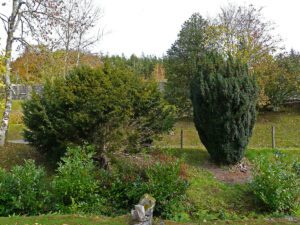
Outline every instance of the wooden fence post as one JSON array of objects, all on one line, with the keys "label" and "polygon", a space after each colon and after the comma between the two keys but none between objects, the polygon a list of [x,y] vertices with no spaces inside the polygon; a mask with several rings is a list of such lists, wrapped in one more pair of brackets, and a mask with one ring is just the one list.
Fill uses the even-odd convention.
[{"label": "wooden fence post", "polygon": [[275,149],[276,148],[276,144],[275,131],[275,126],[272,126],[272,148]]},{"label": "wooden fence post", "polygon": [[183,149],[183,129],[181,129],[180,136],[180,148]]}]

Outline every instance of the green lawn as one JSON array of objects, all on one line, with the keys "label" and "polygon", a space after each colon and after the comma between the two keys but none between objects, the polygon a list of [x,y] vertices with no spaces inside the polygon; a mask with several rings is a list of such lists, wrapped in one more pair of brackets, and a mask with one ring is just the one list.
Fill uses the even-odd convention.
[{"label": "green lawn", "polygon": [[[24,161],[29,159],[33,159],[36,163],[38,165],[44,166],[46,168],[47,172],[52,174],[54,170],[56,165],[53,163],[43,155],[38,152],[32,147],[30,145],[18,144],[7,143],[4,147],[0,147],[0,167],[9,170],[14,166],[16,165],[20,165],[24,164]],[[1,222],[0,225],[2,225]]]},{"label": "green lawn", "polygon": [[[22,101],[20,100],[14,100],[12,106],[12,111],[10,117],[8,135],[8,140],[18,140],[23,139],[22,133],[24,125],[23,126],[22,118],[23,114],[22,113],[22,105],[21,107]],[[0,115],[2,118],[3,110],[3,109],[0,109]]]},{"label": "green lawn", "polygon": [[[260,213],[255,211],[255,203],[251,201],[251,197],[249,193],[247,184],[227,183],[218,180],[211,171],[207,169],[205,165],[209,162],[209,154],[203,149],[166,149],[165,152],[181,159],[187,164],[190,184],[188,191],[188,196],[189,202],[193,207],[193,216],[192,220],[201,221],[209,221],[229,219],[230,220],[235,220],[243,218],[248,218],[263,217]],[[222,170],[229,171],[230,167],[223,167]],[[267,154],[271,154],[272,150],[266,150]],[[256,151],[250,156],[256,155],[257,151]]]},{"label": "green lawn", "polygon": [[0,217],[0,224],[3,225],[38,225],[124,225],[128,224],[128,217],[125,216],[121,217],[113,218],[98,216],[91,216],[71,215],[45,215],[45,216],[23,217],[15,217],[17,216],[9,217]]},{"label": "green lawn", "polygon": [[[0,217],[0,224],[3,225],[56,225],[129,225],[129,220],[128,216],[117,217],[115,218],[111,218],[99,216],[92,216],[70,215],[44,215],[46,216],[23,217],[14,216],[12,217]],[[265,218],[263,219],[252,219],[238,220],[232,221],[228,220],[208,222],[194,223],[177,222],[167,221],[163,221],[167,225],[189,225],[210,224],[223,225],[227,224],[236,225],[243,225],[247,224],[256,225],[268,225],[283,224],[288,225],[295,224],[299,224],[299,221],[290,221],[285,218],[281,218],[271,219]],[[154,225],[161,225],[160,220],[156,220]]]}]

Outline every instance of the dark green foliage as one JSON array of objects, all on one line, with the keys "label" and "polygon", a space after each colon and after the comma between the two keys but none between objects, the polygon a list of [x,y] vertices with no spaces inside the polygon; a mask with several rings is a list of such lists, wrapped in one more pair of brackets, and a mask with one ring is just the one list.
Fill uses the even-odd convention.
[{"label": "dark green foliage", "polygon": [[294,172],[299,176],[300,179],[300,160],[297,160],[293,162],[293,167],[292,167]]},{"label": "dark green foliage", "polygon": [[127,61],[127,63],[133,70],[137,75],[141,76],[146,79],[152,78],[154,74],[155,66],[156,66],[161,63],[161,59],[158,58],[154,56],[147,56],[143,55],[140,57],[134,56],[136,55],[131,55],[131,56]]},{"label": "dark green foliage", "polygon": [[[113,216],[127,214],[145,193],[146,189],[145,178],[142,171],[127,168],[126,171],[121,171],[118,169],[111,171],[101,170],[99,173],[100,186],[99,189],[100,194],[105,200],[105,209],[104,214],[108,216]],[[126,164],[122,166],[127,166]]]},{"label": "dark green foliage", "polygon": [[[67,146],[72,145],[81,145],[86,142],[91,143],[96,145],[98,153],[120,149],[135,148],[143,145],[144,140],[152,140],[162,133],[171,129],[173,125],[172,120],[172,108],[164,103],[156,85],[142,80],[130,72],[125,65],[107,59],[102,69],[93,69],[86,67],[77,68],[70,72],[66,78],[58,78],[51,82],[50,81],[45,84],[44,90],[41,96],[33,95],[32,99],[24,103],[23,107],[24,115],[24,123],[26,126],[24,133],[25,138],[40,151],[48,153],[52,156],[62,156]],[[148,131],[144,133],[140,131]],[[137,133],[137,137],[133,136]]]},{"label": "dark green foliage", "polygon": [[286,103],[290,100],[292,100],[297,97],[297,82],[295,82],[295,79],[291,79],[290,75],[289,75],[283,71],[278,72],[280,73],[275,74],[275,71],[273,75],[275,77],[265,85],[265,92],[269,100],[269,105],[273,111],[277,111]]},{"label": "dark green foliage", "polygon": [[256,117],[256,109],[255,109],[258,90],[255,80],[248,72],[247,67],[235,61],[230,57],[226,59],[215,53],[209,53],[203,59],[202,65],[198,69],[197,73],[193,81],[191,89],[193,107],[194,109],[194,122],[200,138],[213,160],[218,163],[233,164],[239,162],[242,158],[252,132]]},{"label": "dark green foliage", "polygon": [[24,122],[27,128],[24,132],[25,138],[40,150],[55,154],[62,155],[66,148],[70,144],[76,144],[80,145],[87,141],[93,143],[97,142],[100,152],[108,141],[108,137],[114,137],[119,124],[129,115],[130,107],[130,100],[123,95],[127,92],[126,80],[128,77],[126,71],[121,71],[107,66],[102,70],[96,70],[86,67],[78,68],[70,72],[66,79],[58,78],[52,82],[46,82],[42,96],[33,95],[32,99],[24,103],[23,107],[24,113]]},{"label": "dark green foliage", "polygon": [[2,169],[0,171],[0,216],[6,216],[14,214],[31,215],[35,215],[48,212],[51,208],[52,204],[46,180],[46,175],[44,169],[39,167],[35,167],[34,161],[30,160],[25,162],[24,166],[15,166],[9,173]]},{"label": "dark green foliage", "polygon": [[137,82],[131,93],[133,97],[132,105],[132,109],[133,113],[131,117],[127,128],[129,145],[127,149],[132,152],[140,151],[142,148],[149,147],[155,139],[159,139],[161,134],[166,133],[171,130],[175,122],[175,108],[167,103],[162,97],[161,93],[158,90],[157,84],[153,82],[147,81],[149,82]]},{"label": "dark green foliage", "polygon": [[274,158],[272,159],[265,157],[259,158],[256,162],[256,166],[254,172],[254,176],[253,180],[251,184],[251,189],[255,196],[258,203],[262,210],[274,212],[286,213],[290,213],[298,207],[300,202],[299,196],[300,194],[300,178],[293,169],[291,163],[287,162],[283,154],[276,154]]},{"label": "dark green foliage", "polygon": [[36,167],[33,161],[27,161],[24,166],[15,166],[10,173],[0,169],[0,216],[6,216],[14,214],[27,215],[35,215],[52,212],[71,213],[93,213],[109,215],[120,215],[127,214],[146,192],[156,198],[155,214],[167,218],[172,218],[176,215],[184,210],[184,202],[188,185],[186,180],[181,175],[181,164],[177,162],[154,163],[138,166],[129,160],[124,164],[121,160],[114,162],[110,171],[100,170],[95,167],[93,159],[94,151],[94,147],[88,146],[78,147],[68,148],[66,154],[62,159],[54,176],[50,178],[47,178],[43,168]]},{"label": "dark green foliage", "polygon": [[102,185],[100,188],[102,195],[106,197],[107,201],[107,215],[115,215],[127,213],[139,200],[146,192],[156,199],[155,215],[165,218],[172,218],[183,209],[183,201],[186,196],[186,192],[188,185],[186,180],[180,177],[180,162],[175,162],[173,163],[163,163],[165,164],[158,163],[146,168],[137,168],[130,165],[121,165],[116,168],[118,169],[111,173],[103,171],[100,179]]},{"label": "dark green foliage", "polygon": [[155,68],[157,65],[162,63],[162,60],[154,56],[147,56],[143,55],[140,57],[135,56],[134,54],[130,56],[130,58],[126,58],[125,56],[114,56],[108,57],[107,55],[106,59],[108,59],[114,63],[112,64],[125,66],[126,68],[130,70],[136,75],[145,79],[152,79],[155,71]]},{"label": "dark green foliage", "polygon": [[172,218],[184,208],[183,201],[186,198],[185,193],[188,186],[186,181],[180,177],[180,164],[181,163],[177,162],[164,165],[163,163],[156,163],[154,166],[147,169],[146,173],[148,180],[147,188],[148,188],[147,193],[151,194],[157,201],[155,209],[155,213],[165,218]]},{"label": "dark green foliage", "polygon": [[207,21],[199,14],[195,13],[183,24],[181,30],[178,35],[178,38],[168,51],[164,60],[167,82],[165,88],[165,98],[178,109],[178,116],[183,117],[187,116],[192,118],[192,104],[190,100],[190,83],[192,78],[196,71],[199,64],[199,60],[202,54],[205,53],[205,42],[206,38],[205,31],[208,25]]},{"label": "dark green foliage", "polygon": [[94,148],[90,146],[87,146],[82,148],[78,147],[72,148],[68,148],[67,151],[66,156],[62,158],[62,162],[60,162],[58,167],[57,172],[51,184],[55,198],[56,206],[56,210],[66,213],[85,212],[93,213],[94,212],[100,212],[102,208],[102,202],[101,197],[97,194],[99,182],[96,180],[95,167],[92,158],[94,154]]}]

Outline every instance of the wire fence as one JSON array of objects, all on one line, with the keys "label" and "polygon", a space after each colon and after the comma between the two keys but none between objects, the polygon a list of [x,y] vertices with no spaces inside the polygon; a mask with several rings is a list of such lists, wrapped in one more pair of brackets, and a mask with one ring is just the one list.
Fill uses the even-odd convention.
[{"label": "wire fence", "polygon": [[[261,126],[259,125],[254,128],[252,137],[250,139],[248,146],[248,148],[276,148],[280,149],[285,148],[300,148],[300,126],[295,128],[291,128],[291,126],[287,125],[286,126],[282,125],[277,126],[275,125],[267,125]],[[163,137],[164,138],[156,144],[160,147],[185,148],[205,148],[201,142],[197,132],[195,128],[183,128],[177,127],[176,129]]]}]

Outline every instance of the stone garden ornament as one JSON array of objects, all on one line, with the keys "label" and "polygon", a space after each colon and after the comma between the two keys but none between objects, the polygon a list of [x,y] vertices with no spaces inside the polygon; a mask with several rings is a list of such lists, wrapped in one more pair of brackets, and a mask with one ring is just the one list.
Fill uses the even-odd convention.
[{"label": "stone garden ornament", "polygon": [[152,225],[153,217],[153,213],[155,205],[155,201],[156,201],[153,197],[147,194],[145,194],[140,200],[137,206],[136,204],[134,208],[131,212],[132,220],[132,225]]}]

